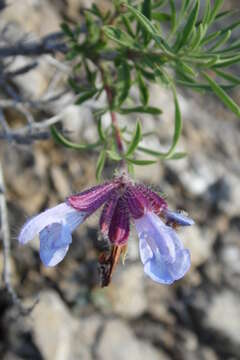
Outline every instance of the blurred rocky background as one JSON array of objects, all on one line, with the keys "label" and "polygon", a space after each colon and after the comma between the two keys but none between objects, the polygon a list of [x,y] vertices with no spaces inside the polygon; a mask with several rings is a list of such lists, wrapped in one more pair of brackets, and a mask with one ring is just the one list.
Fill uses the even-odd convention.
[{"label": "blurred rocky background", "polygon": [[[38,253],[38,243],[33,242],[23,248],[19,246],[16,239],[20,228],[27,218],[62,201],[70,193],[84,189],[95,182],[96,155],[69,150],[56,145],[50,138],[27,144],[23,136],[20,140],[12,133],[8,139],[0,139],[0,156],[5,182],[12,248],[11,266],[12,270],[11,282],[25,307],[31,306],[37,298],[38,302],[29,316],[21,316],[0,285],[0,359],[5,360],[174,360],[240,360],[240,161],[240,124],[237,118],[223,107],[214,96],[179,90],[179,96],[184,122],[183,134],[178,149],[188,152],[188,158],[176,161],[167,161],[153,166],[136,168],[136,178],[161,190],[166,194],[170,206],[174,209],[184,209],[194,218],[196,225],[181,232],[181,236],[192,255],[192,267],[186,277],[172,286],[159,285],[146,278],[139,258],[137,238],[133,228],[129,244],[129,250],[125,266],[119,265],[111,285],[105,289],[100,289],[98,285],[97,256],[103,245],[98,240],[98,216],[94,215],[73,234],[73,242],[68,255],[58,267],[49,269],[42,266]],[[60,53],[55,56],[39,55],[32,57],[19,56],[14,59],[0,59],[0,108],[2,113],[1,131],[26,126],[26,116],[31,125],[31,116],[40,121],[56,116],[62,116],[64,129],[78,141],[94,141],[96,131],[91,113],[92,102],[80,107],[74,105],[73,95],[66,91],[66,80],[70,70]],[[1,45],[10,45],[22,39],[33,41],[58,31],[63,19],[81,22],[81,8],[90,5],[91,1],[69,0],[9,0],[5,9],[0,12]],[[157,87],[151,87],[152,105],[161,107],[165,112],[160,118],[142,117],[146,131],[156,130],[163,147],[168,145],[172,134],[174,110],[169,93]],[[30,71],[11,78],[11,73],[26,66],[33,66]],[[225,9],[239,7],[239,1],[226,1]],[[237,88],[231,93],[236,102],[240,103],[240,92]],[[160,143],[150,137],[145,140],[146,146]],[[21,96],[25,107],[16,106],[16,96]],[[112,6],[109,1],[96,1],[102,7]],[[0,271],[3,267],[2,247],[0,242]],[[128,126],[134,126],[133,117],[127,119]],[[7,66],[7,81],[1,72]],[[8,98],[15,100],[7,105]],[[106,175],[111,172],[110,164]]]}]

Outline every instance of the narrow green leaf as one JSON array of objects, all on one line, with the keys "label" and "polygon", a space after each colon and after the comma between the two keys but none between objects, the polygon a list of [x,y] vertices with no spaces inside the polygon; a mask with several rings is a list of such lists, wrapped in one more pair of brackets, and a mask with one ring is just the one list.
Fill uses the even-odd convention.
[{"label": "narrow green leaf", "polygon": [[140,94],[140,98],[141,102],[144,107],[148,104],[149,97],[149,93],[148,88],[143,80],[143,79],[140,72],[137,73],[137,78],[138,86]]},{"label": "narrow green leaf", "polygon": [[168,156],[168,160],[178,160],[183,158],[187,156],[187,153],[183,152],[177,152],[175,153],[169,157]]},{"label": "narrow green leaf", "polygon": [[175,0],[169,0],[169,3],[171,11],[171,32],[174,33],[176,28],[176,13]]},{"label": "narrow green leaf", "polygon": [[171,15],[167,14],[168,13],[158,12],[153,12],[152,15],[152,19],[153,19],[160,22],[166,21],[170,21],[171,19]]},{"label": "narrow green leaf", "polygon": [[174,152],[175,149],[181,134],[182,126],[182,122],[180,108],[177,97],[175,88],[173,86],[172,88],[174,100],[175,110],[175,116],[174,133],[172,143],[172,144],[167,154],[167,158],[171,157]]},{"label": "narrow green leaf", "polygon": [[153,1],[149,0],[143,0],[142,8],[142,12],[144,16],[150,20],[151,20],[151,2]]},{"label": "narrow green leaf", "polygon": [[210,0],[206,0],[206,2],[204,14],[203,18],[202,23],[205,27],[206,24],[207,26],[209,21],[210,20],[211,12],[211,4]]},{"label": "narrow green leaf", "polygon": [[233,16],[237,14],[238,10],[239,9],[235,9],[231,10],[227,10],[220,13],[219,12],[215,19],[217,20],[222,19],[229,16]]},{"label": "narrow green leaf", "polygon": [[151,165],[157,162],[155,161],[157,160],[139,160],[127,158],[127,160],[126,158],[127,162],[129,162],[135,165],[141,166],[146,165]]},{"label": "narrow green leaf", "polygon": [[105,35],[116,43],[125,47],[132,48],[136,47],[135,45],[135,41],[132,37],[122,30],[113,26],[104,26],[103,29]]},{"label": "narrow green leaf", "polygon": [[234,42],[231,44],[232,45],[228,47],[217,52],[220,54],[228,53],[236,50],[239,51],[240,49],[240,41],[238,40]]},{"label": "narrow green leaf", "polygon": [[215,2],[210,15],[208,20],[208,24],[211,24],[217,15],[224,2],[224,0],[215,0]]},{"label": "narrow green leaf", "polygon": [[65,35],[66,35],[72,39],[74,38],[74,34],[73,32],[67,23],[62,23],[61,26],[61,28]]},{"label": "narrow green leaf", "polygon": [[239,117],[240,117],[240,108],[220,86],[209,76],[205,73],[203,73],[203,75],[208,82],[214,92],[225,105],[234,113]]},{"label": "narrow green leaf", "polygon": [[125,155],[128,156],[132,154],[136,149],[138,145],[141,140],[141,126],[139,122],[137,122],[135,132],[129,145],[127,151]]},{"label": "narrow green leaf", "polygon": [[[212,87],[211,89],[210,85],[198,83],[196,82],[192,82],[184,81],[179,79],[179,80],[175,81],[182,86],[183,86],[197,90],[201,90],[212,91]],[[236,86],[237,85],[228,85],[220,84],[221,88],[228,90],[230,90]],[[215,68],[214,71],[216,71]]]},{"label": "narrow green leaf", "polygon": [[100,153],[100,155],[99,155],[96,167],[96,179],[99,180],[101,179],[102,173],[104,166],[106,158],[106,152],[104,148]]},{"label": "narrow green leaf", "polygon": [[181,134],[182,126],[182,122],[180,109],[175,89],[172,84],[172,90],[174,99],[175,109],[175,117],[174,132],[171,146],[170,148],[166,153],[160,152],[142,147],[138,147],[138,151],[139,150],[162,159],[167,159],[171,158],[174,154],[175,149]]},{"label": "narrow green leaf", "polygon": [[193,78],[197,76],[197,73],[191,68],[192,67],[185,62],[183,61],[180,62],[180,60],[177,64],[178,68],[179,66],[183,72],[187,74],[191,77],[193,77]]},{"label": "narrow green leaf", "polygon": [[217,70],[216,68],[215,72],[217,75],[226,80],[231,82],[232,84],[239,85],[240,83],[240,77],[235,76],[232,74],[227,73],[220,70]]},{"label": "narrow green leaf", "polygon": [[230,37],[232,32],[230,29],[228,32],[222,34],[219,38],[217,42],[207,51],[212,52],[226,43]]},{"label": "narrow green leaf", "polygon": [[210,42],[215,40],[221,33],[220,29],[219,31],[218,31],[211,33],[203,38],[201,42],[201,45],[206,45]]},{"label": "narrow green leaf", "polygon": [[216,68],[227,67],[231,65],[239,62],[240,60],[240,55],[235,55],[237,56],[233,56],[226,59],[225,60],[221,60],[220,58],[219,62],[218,60],[214,66],[214,68]]},{"label": "narrow green leaf", "polygon": [[127,4],[123,4],[124,7],[127,7],[134,16],[146,31],[150,34],[157,34],[157,31],[154,26],[148,18],[141,13],[142,12],[133,7]]},{"label": "narrow green leaf", "polygon": [[102,125],[102,119],[100,116],[97,122],[97,128],[99,137],[102,142],[106,142],[106,137],[103,130]]},{"label": "narrow green leaf", "polygon": [[146,113],[154,115],[158,115],[162,113],[162,112],[163,111],[158,108],[150,106],[145,107],[141,106],[136,106],[138,107],[128,108],[122,108],[118,110],[117,111],[122,114],[137,113]]},{"label": "narrow green leaf", "polygon": [[145,30],[148,34],[150,34],[155,41],[161,49],[167,53],[169,53],[169,49],[167,49],[165,44],[164,42],[159,35],[157,30],[150,20],[141,13],[140,11],[133,7],[127,4],[123,4],[124,7],[127,7],[134,16],[138,22]]},{"label": "narrow green leaf", "polygon": [[206,44],[211,41],[212,41],[219,36],[223,36],[223,35],[231,30],[231,31],[240,26],[240,22],[239,20],[235,22],[226,27],[212,33],[211,33],[203,39],[202,44]]},{"label": "narrow green leaf", "polygon": [[197,27],[196,31],[196,35],[191,44],[192,51],[193,50],[194,50],[198,48],[206,32],[207,28],[202,24],[201,24]]},{"label": "narrow green leaf", "polygon": [[154,2],[152,5],[152,9],[159,8],[159,7],[163,7],[168,1],[169,0],[161,0]]},{"label": "narrow green leaf", "polygon": [[82,92],[78,98],[77,99],[75,103],[75,104],[79,105],[81,104],[87,100],[91,98],[95,95],[96,95],[99,90],[97,89],[93,89],[86,91]]},{"label": "narrow green leaf", "polygon": [[186,44],[191,33],[192,32],[198,17],[199,9],[200,5],[200,1],[198,0],[196,0],[196,3],[193,9],[190,14],[186,24],[182,32],[181,40],[180,40],[178,44],[175,45],[175,47],[176,51],[177,51]]},{"label": "narrow green leaf", "polygon": [[159,151],[148,148],[147,148],[140,146],[138,147],[138,151],[140,151],[146,153],[146,154],[154,156],[158,158],[163,159],[167,157],[167,154],[162,152],[159,152]]},{"label": "narrow green leaf", "polygon": [[91,144],[77,144],[72,142],[68,140],[58,131],[54,125],[52,125],[50,129],[51,133],[52,136],[57,143],[64,146],[65,147],[78,150],[90,150],[95,148],[99,146],[100,144],[100,142],[99,141],[95,143]]},{"label": "narrow green leaf", "polygon": [[135,36],[131,26],[131,22],[129,20],[127,16],[123,15],[122,14],[121,18],[126,29],[128,34],[129,34],[133,39],[134,37]]},{"label": "narrow green leaf", "polygon": [[118,107],[120,107],[124,101],[125,101],[128,96],[131,85],[131,79],[130,68],[127,62],[123,61],[121,65],[118,68],[118,80],[117,87],[116,102]]}]

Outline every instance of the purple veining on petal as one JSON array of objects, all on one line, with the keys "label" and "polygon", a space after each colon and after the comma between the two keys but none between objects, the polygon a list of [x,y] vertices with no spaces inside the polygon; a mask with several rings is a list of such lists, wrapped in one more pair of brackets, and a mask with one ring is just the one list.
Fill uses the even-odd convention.
[{"label": "purple veining on petal", "polygon": [[117,204],[118,200],[119,197],[117,191],[113,192],[110,199],[108,200],[107,201],[104,206],[100,217],[99,223],[101,231],[104,235],[108,235],[109,229],[113,214]]},{"label": "purple veining on petal", "polygon": [[124,194],[124,198],[127,204],[130,213],[133,217],[135,219],[142,217],[144,213],[148,206],[148,204],[146,200],[142,195],[140,191],[134,186],[130,185],[128,185]]},{"label": "purple veining on petal", "polygon": [[53,223],[67,223],[69,227],[71,232],[79,225],[82,223],[87,215],[86,213],[77,211],[65,203],[62,203],[58,205],[39,214],[28,221],[22,228],[18,239],[21,244],[24,244],[31,240],[43,230],[47,226]]},{"label": "purple veining on petal", "polygon": [[111,221],[109,231],[109,238],[111,242],[117,245],[123,245],[127,242],[129,235],[130,229],[130,225],[129,212],[125,201],[121,196],[118,201],[116,206]]},{"label": "purple veining on petal", "polygon": [[66,254],[72,241],[71,230],[68,224],[57,223],[53,223],[45,227],[40,233],[40,257],[44,265],[51,267],[57,265],[61,261],[62,261]]},{"label": "purple veining on petal", "polygon": [[142,218],[135,220],[136,227],[139,238],[140,257],[144,265],[144,270],[147,275],[155,281],[165,284],[170,284],[184,276],[190,267],[190,254],[188,250],[184,248],[182,243],[175,231],[170,227],[164,224],[156,214],[149,212],[147,212]]},{"label": "purple veining on petal", "polygon": [[174,223],[175,223],[182,226],[190,226],[194,224],[194,220],[184,214],[180,212],[176,212],[166,209],[166,211],[164,211],[164,216],[167,222]]},{"label": "purple veining on petal", "polygon": [[162,213],[166,208],[167,210],[167,203],[164,198],[159,195],[155,192],[153,191],[149,188],[141,184],[138,184],[136,187],[144,196],[149,202],[151,206],[152,211],[153,211],[158,215]]},{"label": "purple veining on petal", "polygon": [[120,186],[119,183],[115,182],[109,182],[111,183],[107,183],[97,186],[96,186],[88,190],[78,194],[68,197],[67,202],[68,204],[74,208],[79,211],[85,211],[89,213],[90,214],[97,210],[102,204],[110,198],[114,190],[118,188]]}]

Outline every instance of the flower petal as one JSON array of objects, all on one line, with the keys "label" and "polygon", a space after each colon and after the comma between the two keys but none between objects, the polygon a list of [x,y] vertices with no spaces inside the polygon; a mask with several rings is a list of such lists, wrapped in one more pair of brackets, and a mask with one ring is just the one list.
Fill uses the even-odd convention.
[{"label": "flower petal", "polygon": [[110,224],[116,207],[118,200],[118,195],[115,191],[111,196],[111,197],[105,204],[102,211],[99,222],[100,228],[103,235],[107,235],[108,236]]},{"label": "flower petal", "polygon": [[102,204],[110,198],[115,189],[119,188],[119,184],[114,182],[109,182],[111,183],[107,183],[100,185],[96,186],[78,194],[70,196],[67,200],[67,203],[74,208],[79,211],[85,211],[89,213],[90,214],[97,210]]},{"label": "flower petal", "polygon": [[164,284],[170,284],[184,276],[189,269],[191,264],[189,251],[183,247],[182,243],[175,231],[170,227],[165,225],[158,216],[153,213],[147,212],[142,218],[135,220],[136,228],[138,233],[139,239],[140,256],[144,266],[144,270],[147,275],[155,281]]},{"label": "flower petal", "polygon": [[109,238],[111,242],[117,245],[125,245],[128,239],[130,230],[130,225],[129,212],[125,202],[123,198],[121,196],[118,201],[111,220],[109,231]]},{"label": "flower petal", "polygon": [[180,212],[175,212],[167,209],[164,213],[165,219],[166,217],[167,222],[174,223],[175,223],[182,226],[190,226],[194,224],[194,220],[184,214]]},{"label": "flower petal", "polygon": [[69,248],[69,244],[72,242],[72,238],[70,228],[68,225],[64,225],[61,223],[53,223],[45,227],[40,233],[40,257],[45,266],[51,267],[57,265],[61,261],[62,261],[66,254]]},{"label": "flower petal", "polygon": [[62,203],[58,205],[39,214],[28,221],[22,228],[18,239],[21,244],[24,244],[31,240],[47,226],[53,223],[63,222],[68,224],[71,232],[79,225],[83,222],[87,214],[86,213],[77,211],[65,203]]},{"label": "flower petal", "polygon": [[152,211],[159,215],[160,214],[166,209],[167,209],[167,203],[164,198],[157,193],[153,191],[148,187],[144,185],[140,184],[136,186],[138,187],[137,188],[147,200],[149,205],[148,207],[150,207]]}]

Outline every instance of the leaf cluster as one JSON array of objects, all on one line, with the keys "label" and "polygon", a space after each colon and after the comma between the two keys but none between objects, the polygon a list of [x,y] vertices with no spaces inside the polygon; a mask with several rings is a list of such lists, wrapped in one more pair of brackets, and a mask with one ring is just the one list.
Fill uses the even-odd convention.
[{"label": "leaf cluster", "polygon": [[[99,139],[94,145],[76,145],[62,139],[62,135],[53,127],[53,136],[65,146],[81,149],[100,148],[100,154],[97,166],[97,176],[100,177],[105,161],[109,158],[114,161],[126,160],[130,167],[134,165],[144,165],[152,163],[158,159],[179,159],[186,154],[174,152],[181,133],[182,125],[181,114],[176,90],[177,86],[201,92],[209,91],[214,93],[230,110],[240,117],[240,108],[229,95],[229,91],[235,86],[239,85],[240,79],[227,69],[240,61],[240,40],[232,40],[232,34],[240,25],[240,20],[233,21],[227,26],[221,26],[221,19],[232,19],[235,14],[231,11],[222,11],[223,0],[181,0],[181,8],[177,9],[175,0],[161,0],[123,1],[115,0],[113,11],[104,12],[95,4],[88,10],[84,11],[85,23],[85,29],[84,34],[79,27],[71,28],[66,23],[61,26],[68,41],[69,50],[67,54],[67,59],[72,61],[73,69],[69,84],[77,96],[76,104],[80,104],[90,99],[96,99],[105,91],[108,95],[108,103],[95,113]],[[125,139],[124,133],[125,129],[121,129],[121,136],[126,145],[123,153],[119,154],[114,139],[114,129],[110,127],[103,130],[101,123],[101,116],[108,111],[119,113],[123,115],[134,113],[157,115],[162,113],[161,109],[151,106],[149,92],[149,83],[155,83],[168,88],[172,92],[172,96],[175,107],[175,118],[172,143],[168,151],[164,153],[142,147],[140,143],[144,135],[138,122],[130,141]],[[151,155],[156,160],[136,160],[135,155],[137,151]],[[138,103],[133,102],[131,87],[138,88]],[[200,12],[200,2],[205,4]]]}]

